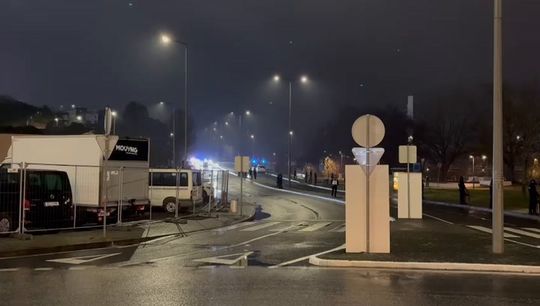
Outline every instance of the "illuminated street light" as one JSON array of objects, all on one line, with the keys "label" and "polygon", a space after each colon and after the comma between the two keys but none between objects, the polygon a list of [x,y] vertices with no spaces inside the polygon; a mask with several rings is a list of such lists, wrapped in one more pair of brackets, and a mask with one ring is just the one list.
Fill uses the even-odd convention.
[{"label": "illuminated street light", "polygon": [[227,122],[226,120],[225,125],[228,126],[229,124],[228,120]]},{"label": "illuminated street light", "polygon": [[75,104],[72,104],[71,107],[73,109],[75,109]]},{"label": "illuminated street light", "polygon": [[[292,83],[290,79],[285,81],[289,82],[288,83],[289,91],[289,115],[288,122],[289,134],[292,136]],[[287,161],[288,169],[288,177],[289,187],[291,184],[291,156],[292,138],[293,137],[288,137],[288,163]],[[307,83],[309,79],[306,75],[301,75],[299,81],[302,83]],[[279,82],[281,81],[281,77],[277,74],[273,77],[274,82]]]},{"label": "illuminated street light", "polygon": [[250,114],[251,116],[251,113],[248,109],[247,111],[246,109],[245,114],[249,116]]},{"label": "illuminated street light", "polygon": [[292,134],[294,134],[292,130],[290,132],[289,130],[289,135],[292,136],[294,135]]},{"label": "illuminated street light", "polygon": [[[164,45],[169,45],[173,43],[179,44],[183,46],[185,51],[184,54],[184,147],[183,164],[187,160],[188,132],[187,134],[188,128],[188,43],[175,39],[166,33],[162,33],[160,36],[161,43]],[[173,162],[176,168],[176,158],[174,155]]]},{"label": "illuminated street light", "polygon": [[78,121],[82,121],[82,116],[78,115],[77,117],[76,115],[76,120]]},{"label": "illuminated street light", "polygon": [[164,102],[162,101],[159,102],[160,105],[164,105]]},{"label": "illuminated street light", "polygon": [[255,137],[252,133],[250,136],[251,139],[254,139]]},{"label": "illuminated street light", "polygon": [[482,155],[482,157],[481,157],[484,162],[487,158],[487,156],[486,155]]},{"label": "illuminated street light", "polygon": [[172,40],[171,39],[169,35],[165,34],[161,34],[160,38],[162,43],[166,45],[170,43],[171,43]]},{"label": "illuminated street light", "polygon": [[170,137],[174,137],[174,133],[171,132],[170,135]]},{"label": "illuminated street light", "polygon": [[114,118],[115,117],[117,116],[117,112],[116,111],[112,111],[111,114]]}]

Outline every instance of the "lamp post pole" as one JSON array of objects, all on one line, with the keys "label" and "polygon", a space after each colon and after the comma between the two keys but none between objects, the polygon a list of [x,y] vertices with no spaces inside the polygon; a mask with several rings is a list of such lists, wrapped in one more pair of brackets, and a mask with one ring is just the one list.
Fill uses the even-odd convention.
[{"label": "lamp post pole", "polygon": [[292,83],[293,82],[289,81],[289,93],[288,97],[289,101],[289,108],[288,127],[289,131],[288,132],[288,180],[288,185],[290,188],[291,184],[291,157],[292,137],[292,131],[291,127],[292,123]]},{"label": "lamp post pole", "polygon": [[493,201],[492,220],[492,252],[496,254],[502,254],[504,251],[504,238],[503,234],[504,228],[503,170],[503,112],[502,89],[502,0],[494,0],[494,20],[493,69],[493,156],[492,160],[493,166],[493,192],[492,197]]}]

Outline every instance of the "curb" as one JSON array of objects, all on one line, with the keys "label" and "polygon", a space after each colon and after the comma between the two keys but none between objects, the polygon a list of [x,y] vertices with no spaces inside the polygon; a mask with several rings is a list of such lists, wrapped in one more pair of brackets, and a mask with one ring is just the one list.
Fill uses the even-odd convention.
[{"label": "curb", "polygon": [[[492,213],[492,209],[482,207],[478,207],[470,205],[455,204],[443,202],[433,201],[427,200],[423,200],[423,203],[431,205],[434,205],[447,207],[460,208],[483,212]],[[540,217],[536,216],[532,216],[520,213],[511,212],[505,211],[503,215],[518,218],[531,220],[540,222]]]},{"label": "curb", "polygon": [[[126,246],[139,244],[148,241],[168,236],[179,235],[175,233],[176,234],[166,234],[148,237],[143,237],[130,239],[116,240],[112,240],[97,242],[86,243],[69,245],[52,247],[31,249],[12,251],[0,252],[0,259],[12,257],[31,255],[39,255],[51,253],[64,252],[76,251],[110,247],[117,246]],[[247,216],[244,218],[226,225],[207,228],[183,232],[184,234],[188,234],[215,229],[240,223],[253,220],[255,217],[256,211],[254,208],[252,214]]]},{"label": "curb", "polygon": [[364,261],[346,260],[322,259],[316,256],[311,256],[309,259],[309,263],[316,266],[327,267],[339,267],[344,268],[348,267],[359,268],[396,269],[415,270],[438,271],[494,272],[501,273],[515,273],[536,275],[540,275],[540,266],[518,265],[492,264],[468,263],[431,262],[399,262],[377,261]]}]

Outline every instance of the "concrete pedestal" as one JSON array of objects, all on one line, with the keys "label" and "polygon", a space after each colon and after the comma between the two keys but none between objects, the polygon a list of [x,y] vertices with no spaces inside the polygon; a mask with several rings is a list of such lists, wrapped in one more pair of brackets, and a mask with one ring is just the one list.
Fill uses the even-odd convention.
[{"label": "concrete pedestal", "polygon": [[[409,173],[410,183],[409,190],[407,186],[408,177],[406,172],[398,172],[397,174],[399,187],[398,188],[398,219],[404,219],[408,218],[413,219],[422,219],[422,173]],[[408,194],[410,191],[410,206],[408,203]],[[409,206],[410,208],[410,215],[409,212]]]},{"label": "concrete pedestal", "polygon": [[[389,200],[389,170],[388,165],[376,165],[369,177],[369,208],[366,196],[366,181],[367,177],[361,166],[357,165],[346,165],[345,171],[346,179],[346,193],[345,198],[346,206],[346,253],[359,253],[363,252],[376,253],[390,253],[390,223]],[[369,221],[366,217],[369,210]],[[369,230],[366,229],[369,223]]]}]

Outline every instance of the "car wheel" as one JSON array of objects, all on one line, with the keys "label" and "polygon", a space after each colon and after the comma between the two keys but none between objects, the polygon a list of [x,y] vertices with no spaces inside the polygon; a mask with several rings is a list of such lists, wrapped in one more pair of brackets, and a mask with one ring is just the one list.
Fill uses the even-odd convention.
[{"label": "car wheel", "polygon": [[8,214],[0,214],[0,233],[7,233],[14,230],[12,221],[12,217]]},{"label": "car wheel", "polygon": [[171,213],[175,213],[176,211],[176,203],[175,199],[169,199],[167,200],[166,200],[163,206],[166,212]]}]

